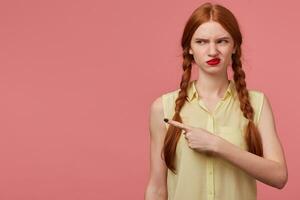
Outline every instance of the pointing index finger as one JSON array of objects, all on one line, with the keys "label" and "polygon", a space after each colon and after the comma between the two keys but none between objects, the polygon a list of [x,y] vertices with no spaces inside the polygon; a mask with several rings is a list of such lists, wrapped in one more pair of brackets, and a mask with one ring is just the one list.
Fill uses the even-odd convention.
[{"label": "pointing index finger", "polygon": [[172,120],[170,119],[164,118],[164,120],[165,122],[177,127],[186,131],[188,131],[192,129],[190,126],[184,124],[177,121]]}]

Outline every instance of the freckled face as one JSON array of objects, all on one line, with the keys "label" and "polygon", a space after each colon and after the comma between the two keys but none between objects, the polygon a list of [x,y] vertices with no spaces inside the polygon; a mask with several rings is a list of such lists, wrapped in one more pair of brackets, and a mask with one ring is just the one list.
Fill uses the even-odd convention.
[{"label": "freckled face", "polygon": [[[193,55],[195,62],[200,68],[203,71],[207,73],[214,73],[222,71],[226,71],[229,64],[231,64],[231,55],[235,52],[233,39],[229,33],[217,22],[213,21],[209,21],[204,23],[199,26],[192,37],[191,43],[191,47],[189,53]],[[220,58],[220,63],[216,65],[212,66],[206,62],[214,58]]]}]

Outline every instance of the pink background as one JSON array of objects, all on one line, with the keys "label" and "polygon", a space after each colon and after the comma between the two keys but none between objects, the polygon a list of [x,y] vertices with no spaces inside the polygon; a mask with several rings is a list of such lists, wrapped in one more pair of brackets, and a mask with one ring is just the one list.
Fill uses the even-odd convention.
[{"label": "pink background", "polygon": [[[151,102],[161,94],[178,88],[181,77],[181,58],[180,39],[185,22],[193,10],[205,1],[164,1],[154,0],[148,1],[132,0],[128,1],[62,0],[40,1],[36,0],[18,1],[0,1],[0,170],[0,200],[85,200],[108,199],[114,200],[125,199],[136,200],[143,199],[149,173],[149,144],[148,117]],[[299,104],[300,100],[299,89],[300,82],[299,37],[300,2],[295,0],[283,1],[266,0],[262,1],[239,1],[213,1],[223,4],[233,11],[239,21],[244,38],[243,50],[247,84],[248,88],[263,91],[271,101],[275,116],[278,133],[284,147],[289,170],[289,182],[282,191],[258,182],[258,199],[300,199],[299,182],[300,175],[299,142]]]}]

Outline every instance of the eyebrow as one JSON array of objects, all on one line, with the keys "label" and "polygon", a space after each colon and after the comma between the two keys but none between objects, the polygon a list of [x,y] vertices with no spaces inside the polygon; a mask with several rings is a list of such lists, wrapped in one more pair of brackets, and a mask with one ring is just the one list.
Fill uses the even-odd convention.
[{"label": "eyebrow", "polygon": [[[228,39],[229,41],[230,37],[225,37],[227,36],[219,38],[216,40],[227,39]],[[208,39],[200,38],[195,38],[195,40],[201,40],[208,41]]]}]

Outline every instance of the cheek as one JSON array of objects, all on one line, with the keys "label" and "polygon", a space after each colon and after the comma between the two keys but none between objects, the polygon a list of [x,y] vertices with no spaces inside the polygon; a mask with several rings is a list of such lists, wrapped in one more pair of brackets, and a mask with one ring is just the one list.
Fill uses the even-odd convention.
[{"label": "cheek", "polygon": [[200,62],[204,60],[205,60],[205,55],[206,57],[205,52],[206,51],[201,50],[203,51],[199,50],[196,50],[198,51],[194,51],[194,55],[193,55],[195,60]]},{"label": "cheek", "polygon": [[232,52],[230,51],[228,51],[224,56],[225,58],[228,62],[231,61],[232,56]]},{"label": "cheek", "polygon": [[205,57],[203,55],[199,54],[195,55],[194,56],[195,63],[199,65],[200,66],[202,66],[205,62]]},{"label": "cheek", "polygon": [[222,59],[229,60],[231,59],[232,51],[231,49],[226,48],[224,49],[220,49],[221,56],[224,58]]},{"label": "cheek", "polygon": [[225,46],[227,47],[220,48],[222,49],[220,50],[224,56],[225,58],[225,56],[230,58],[233,51],[233,47],[229,46]]},{"label": "cheek", "polygon": [[225,56],[229,54],[231,54],[232,50],[230,46],[219,46],[219,49],[220,53],[224,55]]}]

